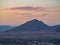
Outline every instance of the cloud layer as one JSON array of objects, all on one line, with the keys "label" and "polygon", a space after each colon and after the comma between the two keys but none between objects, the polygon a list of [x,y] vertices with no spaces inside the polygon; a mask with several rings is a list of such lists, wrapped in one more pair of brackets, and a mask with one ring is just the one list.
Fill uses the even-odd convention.
[{"label": "cloud layer", "polygon": [[46,8],[40,7],[34,7],[30,6],[27,6],[23,7],[16,7],[8,8],[6,9],[13,10],[44,10]]},{"label": "cloud layer", "polygon": [[36,19],[35,18],[43,21],[47,23],[48,24],[52,24],[50,25],[55,24],[60,24],[60,10],[53,9],[49,9],[42,7],[34,7],[30,6],[26,6],[24,7],[15,7],[4,9],[0,9],[0,25],[5,24],[15,25],[19,25],[23,23],[32,19]]}]

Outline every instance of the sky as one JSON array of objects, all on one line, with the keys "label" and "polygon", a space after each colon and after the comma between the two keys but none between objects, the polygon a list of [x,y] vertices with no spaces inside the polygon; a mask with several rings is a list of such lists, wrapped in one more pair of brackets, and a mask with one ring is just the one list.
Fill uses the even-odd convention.
[{"label": "sky", "polygon": [[33,19],[37,19],[44,22],[45,23],[49,25],[55,25],[60,24],[60,0],[0,0],[0,25],[12,25],[13,26],[20,25],[28,21]]},{"label": "sky", "polygon": [[9,7],[13,6],[11,7],[16,6],[37,6],[40,7],[38,6],[47,7],[60,7],[60,0],[0,0],[0,7]]}]

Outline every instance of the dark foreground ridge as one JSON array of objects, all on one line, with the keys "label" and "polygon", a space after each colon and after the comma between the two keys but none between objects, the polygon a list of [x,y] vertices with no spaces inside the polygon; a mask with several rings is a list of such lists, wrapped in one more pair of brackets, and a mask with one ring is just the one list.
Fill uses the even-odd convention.
[{"label": "dark foreground ridge", "polygon": [[21,39],[9,38],[0,38],[0,45],[60,45],[60,39],[53,39],[55,38],[49,39],[43,39],[35,40],[31,40],[27,39],[29,40]]}]

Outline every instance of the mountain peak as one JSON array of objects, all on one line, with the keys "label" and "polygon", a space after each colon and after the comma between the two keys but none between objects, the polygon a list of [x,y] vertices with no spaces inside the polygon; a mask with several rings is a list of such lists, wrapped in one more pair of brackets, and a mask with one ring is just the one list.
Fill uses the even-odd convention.
[{"label": "mountain peak", "polygon": [[27,23],[36,25],[37,24],[45,24],[43,22],[36,19],[34,19],[32,20],[27,22]]},{"label": "mountain peak", "polygon": [[47,29],[49,26],[44,23],[43,22],[36,19],[34,19],[32,20],[27,22],[11,30],[12,32],[16,32],[27,31],[41,31],[42,29],[42,31]]},{"label": "mountain peak", "polygon": [[33,20],[38,21],[37,19],[33,19]]},{"label": "mountain peak", "polygon": [[43,22],[36,19],[34,19],[30,21],[37,22]]}]

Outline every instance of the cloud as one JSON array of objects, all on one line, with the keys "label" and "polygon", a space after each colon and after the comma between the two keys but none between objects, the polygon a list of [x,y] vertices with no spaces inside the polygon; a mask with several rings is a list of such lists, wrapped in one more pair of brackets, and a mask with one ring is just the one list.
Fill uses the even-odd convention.
[{"label": "cloud", "polygon": [[43,17],[47,16],[47,13],[40,14],[28,13],[23,13],[25,12],[21,13],[15,12],[17,13],[13,13],[13,15],[19,15],[29,17]]},{"label": "cloud", "polygon": [[18,7],[6,8],[9,10],[42,10],[46,8],[41,7],[34,7],[30,6],[26,6],[24,7]]}]

